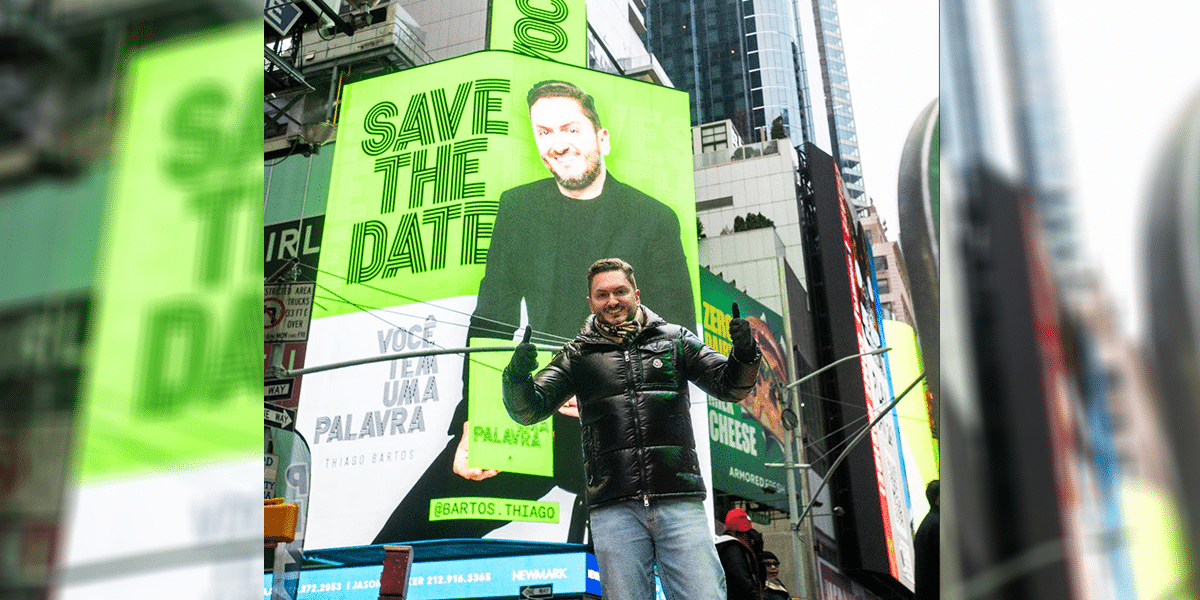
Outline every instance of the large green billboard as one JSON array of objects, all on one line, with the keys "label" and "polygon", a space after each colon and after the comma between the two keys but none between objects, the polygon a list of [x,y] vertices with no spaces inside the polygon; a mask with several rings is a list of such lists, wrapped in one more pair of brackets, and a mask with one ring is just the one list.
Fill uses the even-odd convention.
[{"label": "large green billboard", "polygon": [[82,360],[85,375],[77,410],[78,434],[71,442],[78,477],[59,552],[64,558],[56,598],[137,598],[149,581],[189,582],[168,593],[181,598],[247,597],[258,587],[254,581],[228,576],[261,565],[254,539],[262,530],[257,477],[262,465],[262,303],[263,191],[261,103],[263,84],[260,64],[246,58],[262,52],[262,25],[253,22],[132,49],[121,65],[110,191],[104,202],[89,339]]},{"label": "large green billboard", "polygon": [[[586,269],[596,259],[619,256],[633,264],[644,303],[671,322],[697,324],[698,285],[688,96],[675,90],[507,52],[488,51],[356,83],[344,88],[306,364],[315,365],[401,352],[477,346],[511,346],[524,325],[533,327],[533,342],[556,347],[571,339],[588,316]],[[306,376],[296,426],[311,442],[314,469],[307,545],[317,547],[435,538],[498,536],[551,541],[582,540],[583,489],[578,417],[569,408],[541,425],[518,427],[503,410],[497,381],[510,352],[411,357]]]},{"label": "large green billboard", "polygon": [[[262,273],[258,253],[262,246],[261,171],[261,136],[247,132],[248,122],[259,122],[255,101],[262,93],[261,74],[235,59],[255,47],[255,33],[245,27],[143,50],[130,60],[119,129],[112,189],[105,220],[88,375],[84,387],[78,469],[84,481],[120,478],[254,454],[262,443],[259,428],[245,423],[248,416],[256,421],[261,380],[259,350],[262,333],[257,316],[262,297]],[[221,64],[240,64],[240,71]]]},{"label": "large green billboard", "polygon": [[[929,389],[922,381],[907,399],[901,402],[894,408],[899,450],[908,491],[910,511],[915,530],[929,509],[925,494],[925,487],[931,480],[939,479],[938,440],[933,436],[930,394]],[[923,373],[924,367],[915,330],[908,324],[891,320],[882,320],[885,338],[889,347],[888,363],[893,382],[905,386],[916,379]]]},{"label": "large green billboard", "polygon": [[586,2],[582,0],[489,0],[489,37],[488,48],[492,50],[506,50],[532,57],[585,67],[587,63],[587,31]]},{"label": "large green billboard", "polygon": [[733,404],[709,398],[707,419],[712,460],[713,486],[715,490],[786,509],[786,499],[783,471],[765,468],[763,463],[784,461],[783,444],[790,442],[793,433],[783,426],[782,411],[786,404],[784,387],[788,381],[783,318],[705,268],[700,268],[703,332],[705,344],[727,355],[732,344],[728,334],[732,303],[738,303],[741,315],[748,319],[763,355],[758,381],[752,394],[739,403]]}]

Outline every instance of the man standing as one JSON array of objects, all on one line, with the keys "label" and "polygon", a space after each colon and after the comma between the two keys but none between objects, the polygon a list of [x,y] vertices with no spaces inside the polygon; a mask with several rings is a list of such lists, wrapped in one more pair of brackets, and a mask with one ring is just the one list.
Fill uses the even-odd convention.
[{"label": "man standing", "polygon": [[[541,343],[558,343],[573,336],[589,312],[583,304],[563,301],[564,291],[597,259],[619,254],[639,264],[656,264],[655,272],[643,277],[642,287],[658,299],[657,310],[666,321],[691,326],[696,320],[690,273],[683,250],[678,216],[665,204],[617,180],[606,166],[610,133],[603,125],[593,97],[573,83],[551,80],[534,84],[527,94],[530,124],[537,151],[550,176],[501,193],[485,268],[467,337],[511,340],[523,320],[535,331]],[[488,518],[430,522],[430,499],[449,497],[474,497],[539,499],[556,486],[580,495],[584,488],[578,447],[580,424],[571,404],[554,416],[552,424],[555,436],[553,478],[467,467],[469,360],[464,366],[464,395],[446,432],[452,437],[382,527],[373,544],[426,539],[481,537],[506,522]],[[582,543],[587,518],[581,501],[577,501],[566,541]]]},{"label": "man standing", "polygon": [[688,381],[723,401],[736,402],[746,397],[754,386],[761,356],[747,320],[735,318],[730,321],[731,357],[727,358],[707,347],[688,328],[668,323],[641,303],[632,266],[620,259],[600,259],[587,269],[590,315],[577,335],[536,376],[536,348],[526,341],[519,345],[503,375],[503,401],[512,419],[526,426],[547,419],[572,396],[578,397],[584,467],[594,549],[599,562],[603,595],[609,600],[646,600],[654,596],[653,572],[656,565],[668,598],[695,600],[723,600],[724,575],[713,544],[703,500],[706,493],[696,453],[689,408]]}]

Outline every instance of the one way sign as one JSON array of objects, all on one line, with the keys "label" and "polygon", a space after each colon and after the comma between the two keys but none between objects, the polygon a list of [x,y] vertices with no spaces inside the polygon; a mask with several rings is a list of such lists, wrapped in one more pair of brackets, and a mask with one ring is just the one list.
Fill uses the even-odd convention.
[{"label": "one way sign", "polygon": [[553,588],[552,584],[542,584],[540,585],[520,586],[520,597],[524,599],[549,599],[553,598]]},{"label": "one way sign", "polygon": [[281,407],[266,403],[264,406],[265,410],[264,415],[265,424],[271,426],[290,431],[294,431],[295,417],[295,410]]}]

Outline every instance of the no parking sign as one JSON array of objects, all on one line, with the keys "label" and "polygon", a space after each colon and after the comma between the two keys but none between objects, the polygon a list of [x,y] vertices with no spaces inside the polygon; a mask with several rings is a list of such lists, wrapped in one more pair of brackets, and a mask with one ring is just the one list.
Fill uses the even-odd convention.
[{"label": "no parking sign", "polygon": [[310,282],[266,285],[264,291],[264,324],[265,328],[264,341],[268,343],[301,342],[307,341],[312,309],[315,285]]}]

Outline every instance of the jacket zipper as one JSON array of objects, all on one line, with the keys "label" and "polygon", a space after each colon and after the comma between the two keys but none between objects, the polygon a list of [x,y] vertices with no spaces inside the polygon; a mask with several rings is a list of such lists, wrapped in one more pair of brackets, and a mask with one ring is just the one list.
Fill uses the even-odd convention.
[{"label": "jacket zipper", "polygon": [[[648,489],[649,487],[644,464],[644,458],[640,453],[638,458],[640,477],[642,481],[644,506],[648,509],[649,505]],[[644,444],[641,438],[640,416],[636,408],[636,400],[631,395],[631,408],[635,421],[635,430],[637,433],[639,448],[644,450]],[[632,392],[634,372],[629,350],[627,348],[624,352],[624,356],[629,379],[630,391]]]}]

